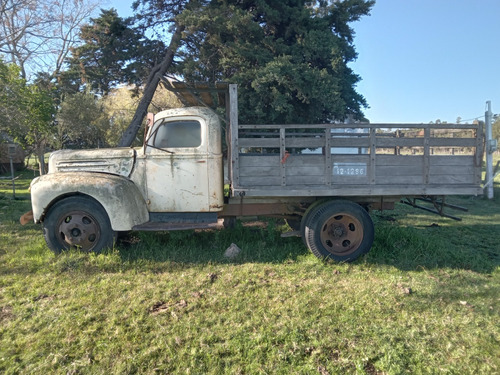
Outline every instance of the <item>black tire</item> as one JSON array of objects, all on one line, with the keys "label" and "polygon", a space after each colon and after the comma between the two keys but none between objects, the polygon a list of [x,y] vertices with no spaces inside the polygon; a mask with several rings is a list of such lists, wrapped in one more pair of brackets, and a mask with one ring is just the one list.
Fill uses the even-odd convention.
[{"label": "black tire", "polygon": [[370,249],[373,243],[374,237],[374,226],[370,216],[364,208],[354,202],[343,200],[332,200],[316,206],[309,213],[304,222],[304,237],[306,244],[312,253],[319,258],[330,258],[336,261],[343,262],[350,262],[367,253]]},{"label": "black tire", "polygon": [[83,196],[75,196],[66,198],[54,204],[47,213],[43,222],[43,231],[46,243],[51,250],[57,254],[69,249],[74,248],[89,252],[93,252],[98,253],[105,248],[112,248],[117,234],[112,230],[109,218],[103,207],[97,202],[91,198]]},{"label": "black tire", "polygon": [[300,232],[303,242],[306,246],[308,246],[306,241],[305,230],[308,221],[311,217],[311,212],[316,209],[316,207],[332,200],[325,199],[321,199],[314,202],[309,206],[302,217],[300,228]]}]

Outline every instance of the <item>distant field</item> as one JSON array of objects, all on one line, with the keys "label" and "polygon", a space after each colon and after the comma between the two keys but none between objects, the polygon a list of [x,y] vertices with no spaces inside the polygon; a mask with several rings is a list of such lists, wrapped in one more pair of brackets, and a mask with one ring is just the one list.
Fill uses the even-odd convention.
[{"label": "distant field", "polygon": [[[478,197],[454,197],[449,202],[469,208],[469,213],[454,213],[464,219],[460,223],[400,205],[393,211],[371,213],[376,225],[376,237],[372,252],[350,265],[319,261],[307,251],[300,238],[280,238],[280,233],[287,229],[283,223],[271,221],[263,228],[239,224],[231,230],[161,233],[134,233],[105,254],[97,255],[71,252],[55,257],[44,243],[40,227],[33,224],[21,227],[17,219],[30,208],[28,185],[34,172],[24,172],[16,182],[18,200],[11,200],[10,181],[0,179],[0,373],[9,374],[402,374],[500,374],[500,177],[496,179],[494,201]],[[244,250],[235,261],[225,260],[223,253],[232,242]]]}]

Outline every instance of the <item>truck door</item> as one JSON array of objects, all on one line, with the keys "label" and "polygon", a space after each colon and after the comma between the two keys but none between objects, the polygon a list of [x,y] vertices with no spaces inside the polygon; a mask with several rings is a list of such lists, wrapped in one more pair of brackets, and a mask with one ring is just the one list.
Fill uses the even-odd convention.
[{"label": "truck door", "polygon": [[200,212],[209,211],[208,174],[207,160],[208,156],[207,137],[207,127],[204,118],[189,116],[180,116],[160,119],[154,124],[146,145],[146,177],[149,212]]}]

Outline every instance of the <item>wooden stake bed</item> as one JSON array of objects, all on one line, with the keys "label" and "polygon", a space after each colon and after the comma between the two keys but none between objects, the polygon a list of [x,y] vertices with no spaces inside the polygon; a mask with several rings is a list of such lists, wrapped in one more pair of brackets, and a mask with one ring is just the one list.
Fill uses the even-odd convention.
[{"label": "wooden stake bed", "polygon": [[231,128],[232,175],[232,189],[234,196],[342,196],[475,195],[482,194],[481,181],[481,164],[483,153],[484,132],[481,125],[441,124],[336,124],[303,125],[239,125]]}]

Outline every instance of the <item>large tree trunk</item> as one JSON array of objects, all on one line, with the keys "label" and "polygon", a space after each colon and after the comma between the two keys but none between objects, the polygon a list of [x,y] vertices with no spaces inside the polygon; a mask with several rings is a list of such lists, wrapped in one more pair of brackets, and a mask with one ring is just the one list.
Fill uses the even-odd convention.
[{"label": "large tree trunk", "polygon": [[131,145],[141,127],[143,120],[147,113],[147,110],[156,91],[158,85],[161,79],[166,73],[170,67],[182,37],[184,26],[177,24],[166,54],[161,63],[156,65],[152,70],[147,80],[143,95],[130,124],[124,133],[118,145],[120,147],[127,147]]}]

